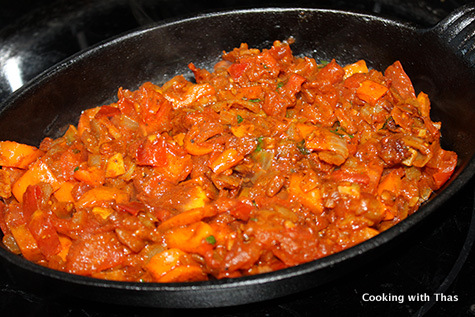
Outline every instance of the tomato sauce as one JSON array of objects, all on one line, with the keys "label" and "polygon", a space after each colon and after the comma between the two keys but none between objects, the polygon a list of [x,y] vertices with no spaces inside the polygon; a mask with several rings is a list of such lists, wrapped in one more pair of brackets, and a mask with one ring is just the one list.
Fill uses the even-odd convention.
[{"label": "tomato sauce", "polygon": [[59,139],[45,138],[38,147],[7,141],[0,142],[0,223],[4,245],[10,250],[40,265],[71,273],[111,280],[153,282],[180,282],[239,277],[273,271],[311,261],[346,249],[371,238],[408,217],[451,177],[457,163],[457,155],[440,147],[440,123],[431,121],[429,97],[422,92],[416,94],[409,78],[397,60],[383,72],[368,68],[364,60],[342,66],[335,61],[317,62],[314,58],[293,56],[289,43],[276,41],[271,48],[262,50],[250,48],[245,44],[223,55],[212,71],[188,65],[196,78],[192,82],[178,75],[161,86],[148,82],[135,91],[119,88],[117,102],[82,111],[77,127],[71,125]]}]

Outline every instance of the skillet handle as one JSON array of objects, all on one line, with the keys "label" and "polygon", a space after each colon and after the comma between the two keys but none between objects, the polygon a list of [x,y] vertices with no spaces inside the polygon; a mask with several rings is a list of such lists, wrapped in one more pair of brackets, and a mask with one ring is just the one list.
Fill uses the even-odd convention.
[{"label": "skillet handle", "polygon": [[454,51],[468,61],[471,67],[475,67],[475,3],[470,3],[457,9],[444,19],[441,21],[432,29],[444,44],[449,46]]}]

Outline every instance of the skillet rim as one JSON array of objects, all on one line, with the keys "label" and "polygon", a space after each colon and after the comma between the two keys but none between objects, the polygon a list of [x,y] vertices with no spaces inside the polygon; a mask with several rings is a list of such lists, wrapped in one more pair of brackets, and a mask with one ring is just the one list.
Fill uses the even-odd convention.
[{"label": "skillet rim", "polygon": [[[85,286],[131,291],[164,292],[205,291],[228,289],[258,284],[264,285],[278,281],[282,281],[311,273],[343,263],[350,259],[362,256],[368,252],[384,245],[412,229],[433,213],[450,197],[459,190],[472,178],[475,171],[475,154],[471,159],[466,163],[458,175],[451,180],[412,215],[389,229],[366,241],[352,247],[331,255],[309,262],[292,267],[272,272],[243,277],[199,282],[181,283],[147,283],[111,281],[76,275],[43,267],[9,251],[2,244],[0,250],[0,257],[12,264],[37,274],[65,282]],[[14,106],[16,101],[41,86],[55,75],[72,67],[78,62],[96,54],[106,48],[159,29],[210,18],[214,19],[232,15],[263,14],[277,14],[305,12],[351,16],[367,21],[369,20],[415,32],[430,32],[436,30],[437,25],[428,29],[418,28],[412,23],[351,10],[326,9],[298,7],[267,7],[261,8],[226,10],[209,12],[190,17],[183,17],[165,20],[144,26],[108,39],[79,52],[56,64],[41,73],[5,98],[0,107],[0,117],[6,109]]]},{"label": "skillet rim", "polygon": [[416,23],[412,22],[375,15],[355,10],[346,10],[322,8],[302,7],[273,6],[268,7],[211,11],[205,12],[195,15],[187,15],[175,18],[168,18],[152,23],[115,35],[90,46],[75,53],[54,64],[38,74],[0,101],[0,115],[17,99],[30,90],[38,86],[52,75],[64,69],[67,69],[82,59],[84,59],[98,51],[113,45],[119,42],[151,32],[159,28],[163,28],[199,20],[210,18],[215,18],[230,15],[257,13],[278,13],[303,11],[310,12],[321,12],[327,14],[331,14],[355,16],[365,20],[374,20],[384,24],[390,24],[410,30],[414,31],[418,30],[423,32],[427,31],[436,30],[435,26],[431,28],[418,28]]}]

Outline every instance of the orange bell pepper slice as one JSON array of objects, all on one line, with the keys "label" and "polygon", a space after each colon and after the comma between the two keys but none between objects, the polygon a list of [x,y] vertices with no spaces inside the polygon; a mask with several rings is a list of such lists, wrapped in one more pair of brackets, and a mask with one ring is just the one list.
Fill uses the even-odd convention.
[{"label": "orange bell pepper slice", "polygon": [[362,82],[360,86],[357,90],[356,93],[359,98],[371,104],[375,104],[381,97],[385,95],[388,90],[388,88],[382,85],[370,80],[365,80],[367,81]]},{"label": "orange bell pepper slice", "polygon": [[36,148],[36,147],[12,141],[0,141],[0,166],[13,167],[24,169],[30,164],[43,154],[43,152]]}]

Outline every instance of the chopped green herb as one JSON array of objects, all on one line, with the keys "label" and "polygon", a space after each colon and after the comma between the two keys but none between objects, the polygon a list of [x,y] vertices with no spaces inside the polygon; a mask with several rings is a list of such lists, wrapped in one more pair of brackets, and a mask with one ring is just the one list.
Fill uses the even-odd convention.
[{"label": "chopped green herb", "polygon": [[78,171],[79,170],[79,166],[77,166],[74,168],[74,172]]},{"label": "chopped green herb", "polygon": [[305,140],[303,140],[297,143],[297,147],[302,154],[307,155],[311,152],[306,148],[305,144]]},{"label": "chopped green herb", "polygon": [[341,137],[342,137],[345,135],[338,132],[338,128],[334,129],[336,130],[331,130],[329,131]]},{"label": "chopped green herb", "polygon": [[349,133],[343,128],[341,128],[342,131],[346,133],[346,135],[347,135],[351,138],[353,138],[355,136]]},{"label": "chopped green herb", "polygon": [[257,138],[257,143],[256,150],[254,150],[258,152],[261,151],[263,148],[263,137],[261,136]]},{"label": "chopped green herb", "polygon": [[211,235],[207,237],[206,236],[205,241],[208,243],[213,245],[216,244],[216,238],[212,235]]},{"label": "chopped green herb", "polygon": [[318,64],[319,68],[322,68],[329,64],[330,62],[325,60],[321,60],[319,66]]},{"label": "chopped green herb", "polygon": [[384,123],[380,130],[385,129],[387,129],[389,122],[393,120],[393,117],[391,116],[389,116]]},{"label": "chopped green herb", "polygon": [[259,102],[262,100],[258,98],[254,99],[250,99],[249,101],[254,103]]},{"label": "chopped green herb", "polygon": [[295,116],[296,115],[296,111],[293,109],[287,109],[285,116],[287,118],[291,118]]},{"label": "chopped green herb", "polygon": [[242,123],[243,121],[243,120],[242,116],[238,115],[237,116],[237,120],[238,124]]},{"label": "chopped green herb", "polygon": [[279,82],[277,85],[277,89],[279,89],[283,87],[285,85],[284,82]]},{"label": "chopped green herb", "polygon": [[258,221],[258,219],[254,217],[250,218],[249,220],[256,222]]},{"label": "chopped green herb", "polygon": [[[343,127],[341,127],[339,122],[337,121],[335,124],[336,126],[334,130],[331,130],[329,131],[342,137],[346,135],[351,138],[355,137],[354,136],[346,131]],[[341,130],[344,133],[340,133]]]},{"label": "chopped green herb", "polygon": [[254,201],[256,200],[252,200],[252,203],[255,208],[257,205],[258,204]]}]

